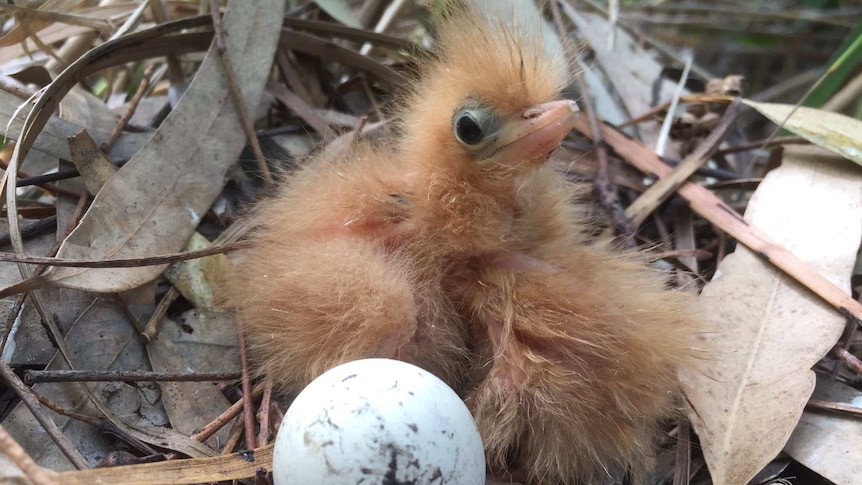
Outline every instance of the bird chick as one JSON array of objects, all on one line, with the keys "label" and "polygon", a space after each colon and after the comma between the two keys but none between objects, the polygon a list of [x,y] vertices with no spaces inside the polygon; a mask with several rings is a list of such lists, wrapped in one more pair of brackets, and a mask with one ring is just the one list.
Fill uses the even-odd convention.
[{"label": "bird chick", "polygon": [[399,114],[400,136],[385,143],[358,143],[347,155],[324,155],[288,177],[280,193],[257,208],[252,243],[229,286],[228,296],[246,326],[251,351],[260,371],[295,391],[326,370],[345,361],[368,357],[398,358],[427,368],[464,396],[482,434],[490,473],[495,479],[550,484],[602,482],[618,478],[629,466],[637,469],[651,448],[660,418],[671,415],[676,369],[690,358],[693,329],[687,297],[665,290],[662,276],[645,268],[636,256],[616,254],[607,243],[588,242],[584,222],[566,179],[545,162],[573,126],[576,104],[557,97],[567,81],[568,66],[557,49],[546,49],[544,35],[531,35],[543,26],[520,25],[461,4],[446,11],[436,55],[424,65],[419,81],[410,89]]},{"label": "bird chick", "polygon": [[587,244],[581,220],[565,178],[546,165],[548,152],[570,128],[571,106],[554,100],[562,87],[560,72],[566,66],[563,59],[549,57],[540,36],[520,36],[516,26],[476,22],[467,15],[451,19],[442,29],[440,61],[431,65],[408,102],[400,151],[416,165],[414,197],[430,203],[416,204],[412,212],[418,224],[454,262],[444,284],[448,296],[470,323],[478,373],[466,399],[479,426],[491,470],[499,477],[535,483],[582,483],[619,477],[628,466],[636,466],[651,447],[659,419],[669,414],[676,385],[676,368],[690,359],[693,333],[689,300],[685,295],[664,291],[663,277],[645,268],[636,257],[616,254],[605,244]]}]

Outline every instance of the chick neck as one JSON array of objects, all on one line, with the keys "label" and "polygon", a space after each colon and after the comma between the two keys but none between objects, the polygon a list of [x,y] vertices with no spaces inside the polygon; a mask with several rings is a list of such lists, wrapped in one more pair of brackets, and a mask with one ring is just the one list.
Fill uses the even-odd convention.
[{"label": "chick neck", "polygon": [[422,163],[409,175],[413,202],[413,221],[421,239],[434,241],[435,247],[444,252],[468,255],[479,255],[508,250],[519,243],[511,230],[524,202],[519,193],[521,187],[529,183],[536,170],[518,171],[500,167],[500,171],[461,169],[439,170],[438,165],[429,161]]}]

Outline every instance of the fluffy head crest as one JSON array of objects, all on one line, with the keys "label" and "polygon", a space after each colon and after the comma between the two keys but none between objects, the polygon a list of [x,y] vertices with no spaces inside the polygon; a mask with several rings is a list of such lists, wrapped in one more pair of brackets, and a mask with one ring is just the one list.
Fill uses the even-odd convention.
[{"label": "fluffy head crest", "polygon": [[453,94],[477,96],[504,112],[514,112],[556,98],[569,79],[565,53],[556,35],[530,2],[499,2],[495,10],[488,6],[484,9],[481,1],[476,5],[462,5],[451,8],[439,29],[439,58],[427,70],[425,78],[439,92],[445,84]]},{"label": "fluffy head crest", "polygon": [[420,79],[411,89],[402,116],[404,138],[401,151],[414,160],[425,160],[430,152],[450,162],[475,158],[479,150],[468,151],[453,135],[453,120],[459,110],[476,108],[482,110],[481,114],[499,121],[518,118],[529,108],[556,99],[570,79],[565,51],[550,25],[546,23],[531,0],[509,0],[502,2],[477,0],[473,3],[458,1],[444,10],[438,31],[439,39],[434,56],[423,67]]}]

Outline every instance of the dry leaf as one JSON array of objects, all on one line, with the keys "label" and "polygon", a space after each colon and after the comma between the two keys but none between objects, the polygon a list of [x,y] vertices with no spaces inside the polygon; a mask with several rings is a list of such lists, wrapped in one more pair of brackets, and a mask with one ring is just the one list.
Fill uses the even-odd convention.
[{"label": "dry leaf", "polygon": [[[162,401],[173,428],[183,434],[191,435],[220,415],[231,404],[214,382],[158,382],[162,392]],[[163,332],[147,343],[147,351],[154,371],[169,372],[200,372],[183,359],[174,343]],[[230,433],[230,426],[225,426],[206,442],[215,448],[226,442]],[[176,326],[174,322],[164,318],[161,325],[163,328],[169,325]],[[207,349],[198,349],[203,352],[218,353],[220,349],[211,347]]]},{"label": "dry leaf", "polygon": [[[32,147],[38,150],[66,160],[70,158],[67,139],[85,128],[81,126],[64,120],[52,115]],[[0,133],[11,139],[18,139],[21,132],[26,114],[26,107],[13,119],[12,115],[26,101],[0,89]],[[112,148],[109,155],[112,160],[128,160],[145,145],[151,135],[140,133],[123,133]],[[94,131],[88,127],[87,132],[99,143],[105,141],[109,137],[110,131]]]},{"label": "dry leaf", "polygon": [[[90,19],[89,25],[73,25],[62,23],[53,23],[39,31],[38,37],[43,45],[51,45],[92,31],[100,19],[113,20],[115,26],[138,8],[139,4],[128,2],[123,2],[116,5],[103,5],[77,10],[76,14]],[[0,64],[15,58],[25,56],[29,53],[41,51],[41,47],[29,37],[25,42],[20,43],[0,49]],[[186,2],[170,1],[164,2],[169,19],[184,18],[198,14],[197,5]],[[148,8],[144,14],[147,21],[153,21],[151,12]]]},{"label": "dry leaf", "polygon": [[118,117],[102,100],[79,86],[74,86],[61,100],[59,108],[60,118],[80,126],[86,127],[87,131],[110,133],[116,128]]},{"label": "dry leaf", "polygon": [[[146,359],[143,346],[137,337],[135,330],[125,321],[125,317],[113,302],[102,297],[96,298],[77,291],[58,289],[43,292],[44,297],[61,322],[74,322],[65,337],[75,359],[74,363],[79,369],[118,370],[138,369],[145,365]],[[42,466],[56,470],[68,470],[74,468],[25,406],[19,403],[2,424],[19,442],[33,459]],[[53,415],[54,421],[73,441],[92,465],[97,464],[112,448],[102,433],[85,423],[61,415]],[[93,416],[100,414],[77,383],[41,383],[33,386],[38,392],[66,409]],[[60,355],[55,355],[47,370],[67,370],[68,366]],[[18,348],[39,344],[40,340],[31,337],[18,340]],[[109,383],[89,384],[98,396],[102,396]],[[41,340],[50,347],[50,343],[43,331]],[[125,420],[131,420],[132,416],[126,415]]]},{"label": "dry leaf", "polygon": [[[156,339],[150,342],[147,347],[154,370],[175,371],[179,369],[197,372],[240,372],[238,344],[234,322],[231,314],[194,310],[190,310],[174,319],[163,319]],[[174,429],[190,435],[212,420],[230,406],[216,382],[158,382],[162,392],[162,402]],[[229,425],[222,428],[206,442],[214,446],[223,446],[233,427]]]},{"label": "dry leaf", "polygon": [[329,15],[338,21],[350,27],[361,29],[362,26],[348,3],[344,0],[315,0],[316,4]]},{"label": "dry leaf", "polygon": [[108,179],[118,171],[117,167],[109,161],[85,130],[69,138],[69,149],[72,163],[74,163],[83,180],[87,191],[91,194],[97,193]]},{"label": "dry leaf", "polygon": [[14,14],[16,22],[14,26],[0,38],[0,47],[7,47],[24,41],[29,37],[36,34],[42,29],[54,23],[43,16],[36,15],[36,11],[44,14],[56,11],[65,13],[73,10],[83,0],[47,0],[34,10],[26,9],[22,9]]},{"label": "dry leaf", "polygon": [[[46,366],[57,350],[45,336],[45,331],[40,318],[32,306],[25,305],[24,310],[17,317],[10,315],[14,307],[15,298],[0,299],[0,318],[4,322],[13,322],[12,328],[5,331],[9,332],[9,339],[3,350],[2,357],[10,366]],[[43,235],[26,241],[25,248],[31,254],[44,254],[52,248],[56,242],[56,235],[50,231]],[[6,286],[20,280],[20,273],[15,265],[3,265],[0,269],[0,285]],[[69,301],[63,301],[57,313],[62,323],[67,323],[74,319],[74,315],[67,313],[66,309],[72,306]],[[8,223],[3,219],[0,223],[0,231],[8,233]]]},{"label": "dry leaf", "polygon": [[[722,260],[714,279],[703,291],[703,307],[716,326],[710,349],[714,352],[699,372],[688,371],[682,377],[691,409],[690,416],[699,436],[715,485],[736,485],[746,483],[781,450],[797,422],[814,386],[814,374],[810,369],[835,343],[844,329],[844,318],[821,300],[754,253],[739,244],[734,253]],[[848,293],[849,279],[862,233],[862,171],[850,163],[814,147],[787,149],[782,167],[769,173],[750,202],[745,218]]]},{"label": "dry leaf", "polygon": [[[595,107],[596,114],[603,120],[612,125],[619,125],[630,119],[631,117],[622,106],[619,105],[617,98],[611,91],[610,87],[606,84],[606,80],[596,73],[596,69],[584,69],[582,75]],[[634,137],[635,130],[631,127],[626,127],[623,131]]]},{"label": "dry leaf", "polygon": [[[862,420],[857,416],[821,410],[810,409],[804,412],[784,451],[802,464],[838,485],[859,484],[862,477]],[[819,377],[813,397],[819,399],[858,407],[862,407],[862,394],[857,389]]]},{"label": "dry leaf", "polygon": [[[180,250],[194,231],[200,219],[221,191],[226,173],[245,144],[245,138],[222,72],[223,68],[215,49],[211,49],[181,101],[146,145],[102,189],[78,227],[64,242],[57,256],[84,259],[124,258],[175,252]],[[246,106],[255,106],[261,95],[279,35],[284,2],[268,0],[254,3],[230,2],[224,18],[225,27],[230,33],[226,41]],[[53,285],[99,292],[119,292],[140,286],[156,277],[164,270],[164,266],[111,269],[52,268],[34,283],[38,286]]]},{"label": "dry leaf", "polygon": [[[165,276],[195,308],[202,310],[216,307],[215,286],[218,281],[223,281],[230,267],[230,262],[224,254],[218,254],[212,256],[176,263],[165,271]],[[183,251],[190,251],[208,248],[212,245],[206,238],[198,233],[194,233]]]},{"label": "dry leaf", "polygon": [[[838,113],[802,106],[796,108],[792,105],[786,104],[761,103],[748,100],[742,100],[745,104],[758,111],[776,124],[784,123],[783,128],[796,134],[817,145],[839,154],[856,163],[862,165],[862,121]],[[786,117],[793,113],[788,121]]]},{"label": "dry leaf", "polygon": [[[616,41],[612,49],[608,47],[609,34],[614,28],[607,19],[600,15],[577,11],[566,2],[561,2],[561,6],[577,27],[579,32],[586,40],[596,55],[596,59],[631,117],[636,116],[651,110],[652,83],[661,78],[662,66],[643,50],[633,37],[618,29],[616,33]],[[654,148],[660,129],[660,125],[652,120],[638,125],[637,129],[644,144]],[[669,100],[673,92],[673,83],[663,80],[660,101]]]}]

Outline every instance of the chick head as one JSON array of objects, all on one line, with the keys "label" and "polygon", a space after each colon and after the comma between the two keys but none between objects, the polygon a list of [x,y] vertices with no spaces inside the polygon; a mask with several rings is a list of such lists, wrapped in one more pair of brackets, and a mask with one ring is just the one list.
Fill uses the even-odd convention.
[{"label": "chick head", "polygon": [[401,152],[430,172],[444,173],[480,184],[492,182],[511,182],[544,162],[571,129],[577,107],[573,101],[558,99],[569,78],[568,67],[562,47],[549,45],[548,26],[539,15],[513,16],[483,14],[468,5],[460,4],[448,9],[440,26],[436,55],[424,68],[420,80],[413,88],[401,117],[403,134]]}]

